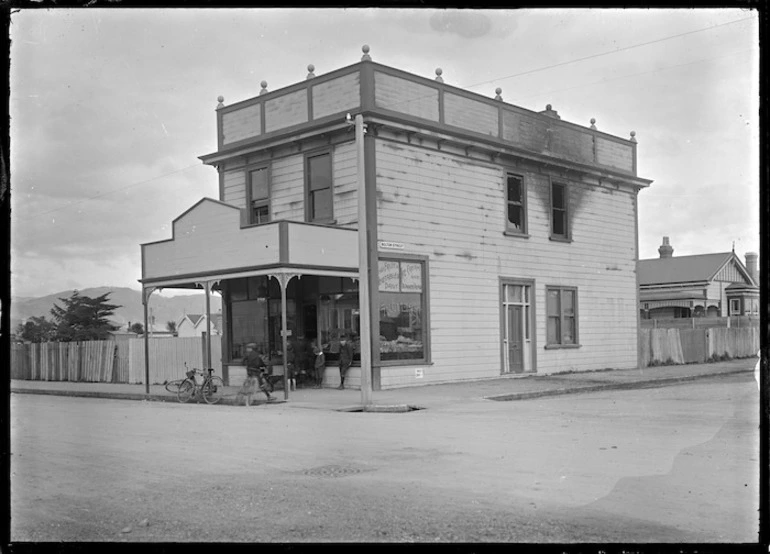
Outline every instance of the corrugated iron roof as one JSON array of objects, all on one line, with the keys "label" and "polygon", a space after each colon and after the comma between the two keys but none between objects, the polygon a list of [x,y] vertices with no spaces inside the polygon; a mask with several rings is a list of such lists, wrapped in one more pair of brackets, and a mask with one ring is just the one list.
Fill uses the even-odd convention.
[{"label": "corrugated iron roof", "polygon": [[640,285],[710,281],[723,266],[735,255],[731,252],[721,253],[639,260],[637,264],[637,271]]}]

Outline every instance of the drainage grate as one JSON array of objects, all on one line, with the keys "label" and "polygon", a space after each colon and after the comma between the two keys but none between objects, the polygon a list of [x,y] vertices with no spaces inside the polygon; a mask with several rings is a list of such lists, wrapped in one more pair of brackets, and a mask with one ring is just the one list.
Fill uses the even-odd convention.
[{"label": "drainage grate", "polygon": [[337,409],[337,411],[353,413],[369,412],[372,413],[404,413],[426,409],[424,407],[412,405],[373,405],[371,406],[356,406]]},{"label": "drainage grate", "polygon": [[343,477],[361,473],[363,470],[359,468],[350,467],[335,465],[329,465],[325,466],[322,466],[302,471],[302,474],[310,476],[327,477]]}]

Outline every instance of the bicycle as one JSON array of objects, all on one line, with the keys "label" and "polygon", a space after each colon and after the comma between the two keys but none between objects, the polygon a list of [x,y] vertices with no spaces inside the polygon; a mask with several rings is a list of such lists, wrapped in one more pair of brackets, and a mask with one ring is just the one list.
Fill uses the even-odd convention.
[{"label": "bicycle", "polygon": [[185,403],[194,397],[198,398],[202,397],[207,404],[216,404],[221,400],[224,388],[224,382],[220,377],[212,375],[214,368],[208,368],[206,373],[202,370],[194,368],[191,370],[186,371],[186,377],[179,386],[177,392],[177,398],[180,403]]}]

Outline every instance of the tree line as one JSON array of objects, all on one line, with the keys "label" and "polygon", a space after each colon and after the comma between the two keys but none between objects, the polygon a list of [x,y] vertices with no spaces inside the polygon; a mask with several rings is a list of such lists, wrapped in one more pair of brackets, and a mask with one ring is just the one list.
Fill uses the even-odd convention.
[{"label": "tree line", "polygon": [[[110,339],[112,333],[120,328],[109,320],[110,316],[114,315],[114,311],[122,306],[109,303],[109,292],[94,298],[80,294],[76,289],[69,298],[58,298],[61,306],[55,303],[50,312],[50,320],[43,316],[33,316],[23,323],[19,324],[15,332],[15,339],[26,342],[75,342]],[[140,323],[129,324],[129,331],[139,335],[144,334],[144,326]],[[171,332],[176,333],[176,322],[168,321],[166,327]]]},{"label": "tree line", "polygon": [[94,298],[82,295],[76,289],[69,298],[58,298],[62,305],[56,303],[50,311],[51,319],[41,316],[35,316],[16,327],[16,338],[28,342],[74,342],[94,340],[104,340],[110,337],[112,332],[118,329],[108,318],[113,315],[115,310],[123,306],[108,303],[110,292]]}]

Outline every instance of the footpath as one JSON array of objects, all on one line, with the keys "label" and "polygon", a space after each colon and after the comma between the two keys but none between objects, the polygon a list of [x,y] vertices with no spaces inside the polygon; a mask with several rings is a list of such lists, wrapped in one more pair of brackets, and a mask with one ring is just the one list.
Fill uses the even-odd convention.
[{"label": "footpath", "polygon": [[[405,387],[372,392],[372,405],[363,409],[360,389],[300,389],[289,392],[289,399],[284,401],[284,390],[275,390],[276,401],[269,404],[300,408],[342,411],[378,411],[383,412],[445,407],[464,402],[486,400],[509,401],[524,400],[559,395],[612,390],[659,387],[689,381],[752,372],[758,358],[745,358],[713,363],[650,367],[642,369],[620,370],[607,370],[546,375],[510,376],[491,379]],[[146,401],[177,401],[176,395],[168,392],[164,385],[151,385],[147,394],[145,385],[78,382],[11,380],[10,393],[66,396]],[[225,387],[220,404],[235,405],[238,387]],[[255,395],[255,404],[266,405],[263,395]]]}]

